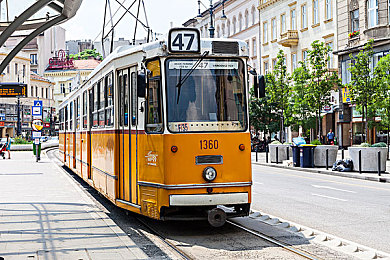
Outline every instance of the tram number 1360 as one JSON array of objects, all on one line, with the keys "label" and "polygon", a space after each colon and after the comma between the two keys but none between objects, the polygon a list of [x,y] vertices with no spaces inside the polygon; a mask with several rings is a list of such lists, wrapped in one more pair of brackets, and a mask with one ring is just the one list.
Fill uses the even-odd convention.
[{"label": "tram number 1360", "polygon": [[200,148],[201,150],[205,150],[218,149],[219,146],[218,141],[219,140],[200,140]]}]

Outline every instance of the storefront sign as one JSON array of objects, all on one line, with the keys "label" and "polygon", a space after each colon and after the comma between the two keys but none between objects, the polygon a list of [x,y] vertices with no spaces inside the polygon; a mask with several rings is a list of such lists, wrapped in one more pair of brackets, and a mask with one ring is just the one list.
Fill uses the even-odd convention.
[{"label": "storefront sign", "polygon": [[45,123],[43,124],[44,128],[50,128],[50,123]]},{"label": "storefront sign", "polygon": [[0,83],[0,97],[18,97],[16,96],[26,97],[27,84],[15,83]]},{"label": "storefront sign", "polygon": [[350,98],[349,89],[348,87],[344,87],[343,89],[342,87],[342,95],[343,103],[349,103],[351,102]]},{"label": "storefront sign", "polygon": [[49,59],[49,65],[47,69],[52,70],[59,70],[70,69],[74,69],[73,59],[70,59],[64,50],[59,50],[57,56]]},{"label": "storefront sign", "polygon": [[0,121],[0,127],[4,127],[4,122]]}]

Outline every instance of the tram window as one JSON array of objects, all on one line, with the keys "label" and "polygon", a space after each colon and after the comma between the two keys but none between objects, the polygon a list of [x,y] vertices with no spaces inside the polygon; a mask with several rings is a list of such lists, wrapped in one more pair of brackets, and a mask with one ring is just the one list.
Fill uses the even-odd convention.
[{"label": "tram window", "polygon": [[137,101],[138,101],[137,94],[137,76],[136,72],[132,72],[131,75],[131,116],[132,124],[133,126],[137,124],[137,110],[138,106]]},{"label": "tram window", "polygon": [[97,91],[98,91],[97,95],[99,96],[98,101],[98,110],[99,126],[102,127],[105,125],[105,116],[104,112],[105,102],[105,88],[104,83],[102,80],[98,82],[97,87]]},{"label": "tram window", "polygon": [[129,75],[125,74],[123,76],[124,97],[124,125],[127,126],[128,126],[128,122],[129,108],[129,93],[128,80],[128,76]]},{"label": "tram window", "polygon": [[146,128],[146,131],[150,133],[161,133],[163,130],[162,116],[161,95],[161,81],[160,60],[154,60],[147,63],[147,69],[151,72],[148,76],[147,102]]},{"label": "tram window", "polygon": [[73,102],[74,101],[70,102],[70,114],[69,119],[70,117],[69,124],[69,130],[72,131],[73,129],[73,118],[74,114],[73,112],[74,106]]},{"label": "tram window", "polygon": [[106,125],[108,126],[112,126],[114,121],[113,119],[114,119],[113,94],[113,73],[110,73],[105,79],[105,95],[106,99],[105,106],[106,107],[105,109]]},{"label": "tram window", "polygon": [[63,113],[63,109],[60,109],[59,111],[59,115],[60,129],[62,132],[64,129],[64,125],[63,127],[64,122]]},{"label": "tram window", "polygon": [[93,88],[89,90],[89,127],[91,128],[93,125],[93,110],[94,112],[93,106],[94,108],[93,101],[94,101]]},{"label": "tram window", "polygon": [[64,129],[65,131],[68,130],[68,106],[66,106],[65,109],[65,128]]},{"label": "tram window", "polygon": [[101,85],[94,85],[93,88],[93,114],[93,127],[97,127],[99,122],[98,113],[99,101],[98,103],[99,95],[99,88],[97,88]]},{"label": "tram window", "polygon": [[124,116],[123,118],[124,110],[124,100],[123,98],[124,94],[123,83],[123,79],[122,72],[118,72],[118,76],[119,90],[119,96],[118,94],[119,100],[120,122],[120,126],[123,126],[124,124]]},{"label": "tram window", "polygon": [[77,97],[76,102],[76,130],[79,130],[80,128],[80,97]]},{"label": "tram window", "polygon": [[86,129],[87,127],[87,107],[88,109],[87,104],[88,104],[87,101],[87,92],[86,90],[83,94],[83,128]]}]

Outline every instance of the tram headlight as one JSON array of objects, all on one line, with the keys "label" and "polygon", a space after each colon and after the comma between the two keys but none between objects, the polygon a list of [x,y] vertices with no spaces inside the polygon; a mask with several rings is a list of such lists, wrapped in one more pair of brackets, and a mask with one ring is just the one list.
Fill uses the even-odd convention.
[{"label": "tram headlight", "polygon": [[207,181],[211,181],[215,180],[215,179],[217,175],[217,174],[216,170],[212,167],[206,167],[203,171],[203,178]]}]

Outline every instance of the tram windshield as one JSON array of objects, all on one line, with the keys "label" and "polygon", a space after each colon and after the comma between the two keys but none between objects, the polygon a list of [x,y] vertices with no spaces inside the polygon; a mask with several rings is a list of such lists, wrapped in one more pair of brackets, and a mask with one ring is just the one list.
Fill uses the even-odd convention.
[{"label": "tram windshield", "polygon": [[168,59],[166,63],[167,94],[168,127],[171,132],[195,132],[218,131],[243,131],[247,129],[246,103],[245,92],[244,64],[242,60],[238,59],[209,59],[205,58],[197,65],[198,59]]}]

